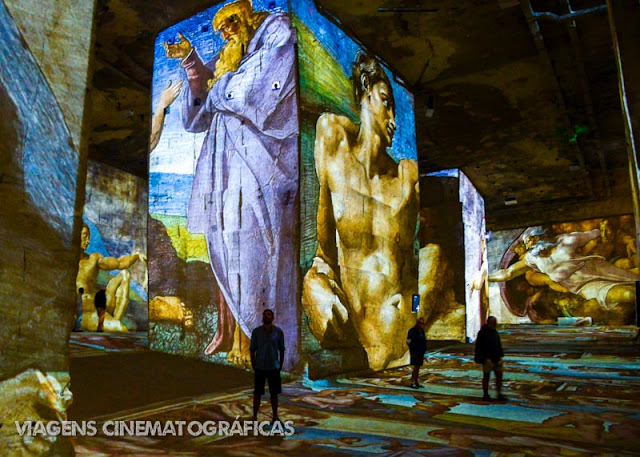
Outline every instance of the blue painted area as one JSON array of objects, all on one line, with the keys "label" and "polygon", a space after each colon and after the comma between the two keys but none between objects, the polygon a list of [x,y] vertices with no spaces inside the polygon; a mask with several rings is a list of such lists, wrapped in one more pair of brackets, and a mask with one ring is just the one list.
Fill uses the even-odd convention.
[{"label": "blue painted area", "polygon": [[459,169],[449,169],[432,172],[426,174],[426,176],[445,177],[456,177],[456,179],[459,175]]},{"label": "blue painted area", "polygon": [[520,421],[534,423],[541,423],[545,420],[563,414],[559,412],[552,412],[538,409],[530,408],[509,404],[495,404],[483,405],[477,404],[461,403],[450,409],[448,413],[456,414],[479,417],[484,417],[494,419]]},{"label": "blue painted area", "polygon": [[109,253],[106,248],[104,241],[100,232],[97,226],[85,216],[83,216],[83,221],[89,226],[90,232],[90,241],[85,253],[89,254],[97,252],[105,256],[109,256]]},{"label": "blue painted area", "polygon": [[192,175],[175,174],[165,173],[150,173],[149,178],[149,212],[153,214],[158,214],[178,216],[186,216],[188,203],[191,191],[193,179]]},{"label": "blue painted area", "polygon": [[[351,75],[351,66],[356,56],[363,48],[346,34],[336,25],[318,11],[313,0],[291,0],[291,11],[301,19],[309,28],[320,42],[339,63],[346,75]],[[407,159],[417,160],[417,152],[413,103],[413,96],[397,79],[390,69],[384,68],[391,81],[396,106],[395,115],[398,128],[394,136],[392,147],[388,152],[394,160]]]},{"label": "blue painted area", "polygon": [[[70,134],[66,126],[65,119],[54,95],[33,56],[23,43],[21,36],[3,2],[0,2],[0,35],[3,41],[0,51],[0,84],[6,88],[19,111],[19,116],[24,135],[22,147],[22,154],[25,190],[30,201],[59,236],[66,247],[71,247],[76,192],[78,157],[70,142]],[[15,157],[19,157],[20,151],[16,151]]]},{"label": "blue painted area", "polygon": [[308,373],[309,372],[305,371],[302,381],[302,385],[314,391],[319,392],[330,389],[346,389],[350,387],[341,385],[329,380],[325,379],[312,380],[308,378]]}]

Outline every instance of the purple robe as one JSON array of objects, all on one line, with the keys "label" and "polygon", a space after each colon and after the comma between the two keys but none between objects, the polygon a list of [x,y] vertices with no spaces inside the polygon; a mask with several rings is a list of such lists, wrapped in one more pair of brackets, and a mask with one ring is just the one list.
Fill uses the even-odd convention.
[{"label": "purple robe", "polygon": [[212,78],[218,55],[205,66],[195,50],[183,61],[189,85],[183,94],[183,125],[188,132],[207,132],[197,164],[187,214],[189,232],[205,234],[212,269],[221,290],[235,318],[245,335],[249,336],[254,328],[261,325],[262,312],[266,307],[275,311],[275,323],[285,331],[285,369],[291,369],[298,361],[299,337],[299,312],[297,304],[298,269],[297,262],[298,222],[298,126],[295,58],[295,35],[286,14],[270,14],[253,35],[238,71],[226,74],[207,92],[207,81]]}]

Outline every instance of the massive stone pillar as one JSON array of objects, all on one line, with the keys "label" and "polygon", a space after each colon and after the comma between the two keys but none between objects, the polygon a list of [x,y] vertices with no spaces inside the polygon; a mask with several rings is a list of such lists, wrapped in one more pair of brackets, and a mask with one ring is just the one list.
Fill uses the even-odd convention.
[{"label": "massive stone pillar", "polygon": [[640,142],[640,63],[637,58],[640,53],[640,30],[637,25],[640,21],[640,5],[637,1],[629,0],[607,0],[610,27],[612,35],[613,49],[617,63],[619,88],[629,161],[630,176],[636,225],[637,239],[640,243],[640,170],[639,166]]},{"label": "massive stone pillar", "polygon": [[14,421],[63,420],[70,398],[68,368],[68,339],[74,321],[75,301],[75,277],[77,269],[86,164],[82,122],[84,116],[93,15],[93,2],[54,1],[22,2],[0,0],[0,104],[0,199],[2,206],[0,217],[0,357],[0,455],[73,455],[73,448],[67,438],[22,437],[16,433]]}]

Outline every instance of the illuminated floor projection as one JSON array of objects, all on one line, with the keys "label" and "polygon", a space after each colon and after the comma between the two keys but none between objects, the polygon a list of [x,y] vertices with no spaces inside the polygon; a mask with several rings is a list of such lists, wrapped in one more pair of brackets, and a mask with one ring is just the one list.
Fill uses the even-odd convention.
[{"label": "illuminated floor projection", "polygon": [[[280,405],[280,418],[294,422],[295,435],[286,438],[245,436],[81,437],[76,439],[76,451],[79,456],[102,455],[106,456],[135,455],[245,456],[358,455],[365,456],[436,455],[440,456],[525,455],[547,456],[636,455],[640,450],[640,410],[636,394],[640,386],[640,348],[631,339],[635,329],[563,328],[552,326],[517,325],[499,329],[506,352],[504,393],[510,400],[506,403],[482,403],[481,372],[473,361],[473,346],[459,343],[430,350],[419,377],[424,389],[409,389],[409,370],[400,368],[386,370],[373,377],[348,377],[327,381],[305,380],[284,385]],[[243,420],[251,417],[251,389],[184,398],[102,416],[99,420],[203,421]],[[258,419],[271,419],[266,411]]]},{"label": "illuminated floor projection", "polygon": [[635,322],[635,281],[639,280],[634,218],[630,215],[612,217],[534,227],[510,231],[494,232],[489,247],[490,252],[491,310],[500,317],[502,322],[524,322],[543,323],[570,322],[583,324],[629,325]]}]

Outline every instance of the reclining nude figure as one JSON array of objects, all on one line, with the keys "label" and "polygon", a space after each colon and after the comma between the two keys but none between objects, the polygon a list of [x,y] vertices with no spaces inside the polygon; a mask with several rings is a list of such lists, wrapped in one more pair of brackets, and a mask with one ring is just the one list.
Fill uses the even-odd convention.
[{"label": "reclining nude figure", "polygon": [[396,163],[388,154],[396,128],[392,87],[382,67],[373,57],[359,53],[352,69],[355,101],[360,108],[360,125],[343,116],[325,113],[317,121],[314,156],[320,186],[317,219],[317,251],[311,268],[304,277],[302,301],[313,334],[324,348],[345,346],[349,337],[347,328],[353,328],[368,357],[369,367],[375,370],[384,369],[391,362],[404,356],[407,351],[404,336],[416,320],[412,312],[412,294],[417,292],[417,270],[412,249],[418,214],[418,169],[416,161],[403,159]]},{"label": "reclining nude figure", "polygon": [[525,239],[525,245],[528,249],[523,258],[505,269],[498,270],[489,274],[489,280],[494,282],[507,281],[527,273],[530,283],[533,278],[530,273],[548,277],[546,284],[555,291],[570,292],[587,300],[581,314],[588,316],[600,316],[611,324],[628,324],[634,312],[635,306],[635,282],[639,278],[635,274],[617,267],[610,263],[603,257],[596,255],[584,255],[581,250],[587,243],[600,237],[602,231],[598,228],[589,231],[561,234],[553,241],[546,241],[534,236]]}]

